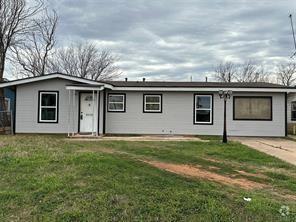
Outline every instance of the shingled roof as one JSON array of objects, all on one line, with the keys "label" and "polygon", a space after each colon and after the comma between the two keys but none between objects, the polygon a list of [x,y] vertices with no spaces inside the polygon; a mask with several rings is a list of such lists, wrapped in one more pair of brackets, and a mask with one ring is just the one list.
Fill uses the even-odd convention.
[{"label": "shingled roof", "polygon": [[221,82],[180,82],[160,81],[105,81],[105,83],[107,83],[113,86],[118,87],[197,87],[218,88],[216,87],[223,88],[290,88],[292,87],[287,87],[282,85],[270,83],[258,82],[254,83],[236,82],[227,83]]}]

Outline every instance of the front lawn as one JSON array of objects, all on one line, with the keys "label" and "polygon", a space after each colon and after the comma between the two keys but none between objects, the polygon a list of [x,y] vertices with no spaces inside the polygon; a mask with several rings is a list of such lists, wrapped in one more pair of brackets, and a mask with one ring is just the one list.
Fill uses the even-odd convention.
[{"label": "front lawn", "polygon": [[[265,221],[296,221],[296,167],[275,158],[259,152],[237,143],[232,142],[226,145],[214,138],[207,142],[174,142],[170,141],[162,142],[91,141],[70,141],[61,136],[17,135],[19,136],[0,136],[0,221]],[[289,214],[282,215],[278,212],[282,206],[289,206]],[[244,197],[251,198],[251,201],[245,201]]]}]

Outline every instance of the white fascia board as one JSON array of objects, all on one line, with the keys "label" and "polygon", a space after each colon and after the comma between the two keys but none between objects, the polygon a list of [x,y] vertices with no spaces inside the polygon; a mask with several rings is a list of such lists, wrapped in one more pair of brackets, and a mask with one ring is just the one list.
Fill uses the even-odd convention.
[{"label": "white fascia board", "polygon": [[75,86],[66,86],[67,91],[68,90],[72,90],[87,91],[100,91],[104,89],[104,86],[92,87]]},{"label": "white fascia board", "polygon": [[4,83],[0,83],[0,88],[17,85],[29,83],[34,82],[51,79],[58,78],[69,80],[82,83],[95,85],[102,86],[112,89],[113,87],[112,85],[98,82],[97,81],[80,78],[74,76],[58,74],[51,74],[47,75],[36,77],[29,78],[17,80],[9,82]]},{"label": "white fascia board", "polygon": [[234,92],[285,92],[289,93],[292,92],[296,92],[296,89],[284,88],[226,88],[220,87],[222,88],[215,87],[217,88],[209,87],[211,88],[200,87],[202,88],[196,87],[113,87],[112,91],[113,90],[118,91],[163,91],[180,92],[178,91],[187,92],[195,91],[204,92],[219,92],[219,90],[230,90]]}]

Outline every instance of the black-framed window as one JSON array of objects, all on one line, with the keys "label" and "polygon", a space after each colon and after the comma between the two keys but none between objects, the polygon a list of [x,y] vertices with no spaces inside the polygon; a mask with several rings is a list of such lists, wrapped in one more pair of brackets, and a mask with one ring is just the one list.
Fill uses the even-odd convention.
[{"label": "black-framed window", "polygon": [[39,91],[39,98],[38,117],[38,122],[41,123],[57,123],[58,121],[58,100],[59,95],[58,91]]},{"label": "black-framed window", "polygon": [[194,124],[213,124],[213,95],[194,94]]},{"label": "black-framed window", "polygon": [[271,121],[272,119],[272,97],[246,96],[234,96],[233,99],[233,119],[236,120],[254,120]]},{"label": "black-framed window", "polygon": [[291,104],[291,119],[292,121],[296,121],[296,101],[293,101]]},{"label": "black-framed window", "polygon": [[143,97],[144,103],[143,108],[143,112],[146,113],[161,113],[162,111],[162,94],[144,94]]},{"label": "black-framed window", "polygon": [[125,106],[126,100],[126,95],[124,94],[108,94],[108,112],[125,112],[125,110],[126,104]]}]

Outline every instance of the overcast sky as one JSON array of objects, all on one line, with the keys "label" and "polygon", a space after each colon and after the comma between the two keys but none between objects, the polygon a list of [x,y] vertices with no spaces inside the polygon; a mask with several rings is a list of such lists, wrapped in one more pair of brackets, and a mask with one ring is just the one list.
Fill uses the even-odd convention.
[{"label": "overcast sky", "polygon": [[288,14],[293,13],[296,22],[296,0],[286,0],[50,0],[51,6],[58,10],[60,21],[58,32],[59,46],[65,46],[71,42],[78,40],[82,41],[87,40],[93,41],[103,49],[109,49],[120,58],[119,65],[123,72],[122,78],[138,79],[145,77],[149,80],[189,80],[192,75],[194,80],[204,80],[205,76],[210,76],[215,65],[221,61],[227,60],[239,63],[249,59],[255,60],[259,63],[263,63],[270,69],[274,64],[287,59],[293,52],[293,44]]}]

